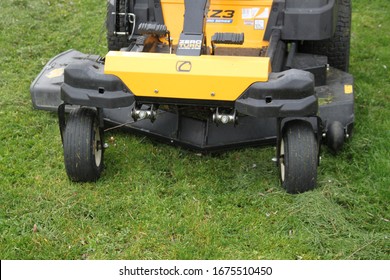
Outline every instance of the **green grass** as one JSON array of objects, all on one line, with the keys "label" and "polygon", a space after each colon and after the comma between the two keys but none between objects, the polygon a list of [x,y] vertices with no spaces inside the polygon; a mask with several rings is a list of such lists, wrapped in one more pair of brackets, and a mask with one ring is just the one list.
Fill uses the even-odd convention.
[{"label": "green grass", "polygon": [[324,149],[319,174],[319,187],[313,191],[298,195],[288,195],[281,188],[278,180],[277,169],[271,160],[275,152],[273,147],[234,151],[217,156],[204,156],[119,132],[110,132],[110,147],[106,153],[106,170],[97,184],[75,184],[68,180],[64,169],[61,142],[55,114],[33,110],[29,93],[30,84],[48,60],[58,53],[73,48],[86,53],[105,54],[106,47],[104,35],[105,1],[81,0],[68,1],[26,0],[0,1],[0,243],[0,259],[389,259],[389,253],[390,119],[389,100],[390,92],[390,2],[386,0],[354,1],[352,45],[350,70],[355,77],[356,113],[355,133],[341,154],[335,157]]}]

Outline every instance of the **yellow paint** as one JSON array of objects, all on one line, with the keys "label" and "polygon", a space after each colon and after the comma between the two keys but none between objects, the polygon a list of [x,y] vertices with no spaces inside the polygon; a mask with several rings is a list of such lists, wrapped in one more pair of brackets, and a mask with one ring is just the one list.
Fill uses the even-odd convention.
[{"label": "yellow paint", "polygon": [[268,81],[268,76],[271,71],[270,62],[269,58],[261,57],[209,56],[211,55],[199,56],[177,56],[173,54],[118,52],[111,51],[106,55],[105,70],[105,74],[112,74],[120,78],[135,96],[191,99],[212,100],[235,101],[253,82],[264,82]]},{"label": "yellow paint", "polygon": [[345,94],[352,94],[353,92],[353,85],[344,85],[344,90]]},{"label": "yellow paint", "polygon": [[[211,0],[206,27],[207,46],[211,45],[210,40],[213,35],[218,32],[245,33],[245,40],[243,46],[233,45],[224,45],[224,47],[245,48],[260,48],[264,46],[268,46],[268,42],[263,40],[264,35],[272,5],[273,0],[245,0],[241,1],[233,0]],[[174,46],[178,43],[180,35],[183,29],[184,15],[184,0],[161,0],[165,26],[166,25],[170,31]],[[259,29],[264,25],[263,29]]]},{"label": "yellow paint", "polygon": [[51,71],[51,72],[46,75],[46,77],[50,79],[59,77],[63,75],[64,73],[64,68],[58,68]]}]

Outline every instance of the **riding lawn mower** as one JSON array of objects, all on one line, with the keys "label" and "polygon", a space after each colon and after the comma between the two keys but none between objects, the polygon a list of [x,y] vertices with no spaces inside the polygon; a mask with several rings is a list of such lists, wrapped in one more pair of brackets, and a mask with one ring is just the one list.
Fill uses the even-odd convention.
[{"label": "riding lawn mower", "polygon": [[211,152],[257,145],[276,145],[276,157],[281,183],[288,193],[300,193],[316,188],[317,168],[320,162],[320,146],[325,145],[336,154],[352,132],[354,121],[354,98],[353,77],[348,73],[351,19],[351,0],[108,0],[106,20],[108,52],[104,57],[68,50],[52,58],[31,85],[32,102],[35,108],[50,111],[57,111],[67,174],[72,181],[81,182],[96,181],[102,173],[105,147],[104,130],[108,127],[122,127],[132,132],[152,137],[170,144],[205,152]]}]

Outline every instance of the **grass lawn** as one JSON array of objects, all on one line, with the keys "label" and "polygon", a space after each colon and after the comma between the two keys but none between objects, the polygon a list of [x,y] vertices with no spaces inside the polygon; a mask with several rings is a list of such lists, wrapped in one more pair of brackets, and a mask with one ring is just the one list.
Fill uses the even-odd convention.
[{"label": "grass lawn", "polygon": [[86,53],[105,54],[106,50],[104,23],[105,0],[56,0],[7,0],[0,3],[0,259],[390,259],[390,213],[389,209],[390,185],[390,2],[386,0],[353,0],[353,22],[350,72],[355,76],[356,122],[353,136],[339,156],[332,156],[327,150],[323,149],[317,189],[300,195],[288,195],[281,189],[275,164],[271,160],[275,152],[274,147],[238,150],[217,156],[201,156],[185,150],[153,142],[148,139],[119,132],[110,132],[110,147],[106,152],[106,171],[96,184],[78,184],[70,182],[65,173],[62,150],[56,115],[32,109],[29,91],[29,85],[49,59],[60,52],[73,48]]}]

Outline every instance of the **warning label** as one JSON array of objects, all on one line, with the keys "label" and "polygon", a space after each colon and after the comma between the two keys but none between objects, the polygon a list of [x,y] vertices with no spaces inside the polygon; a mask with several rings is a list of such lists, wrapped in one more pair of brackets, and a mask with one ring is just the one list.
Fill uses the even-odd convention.
[{"label": "warning label", "polygon": [[254,22],[254,26],[255,30],[264,30],[265,28],[265,21],[263,20],[255,20]]},{"label": "warning label", "polygon": [[270,10],[268,7],[263,9],[258,7],[253,7],[255,8],[243,8],[242,11],[242,19],[246,20],[255,19],[267,19],[269,16]]}]

